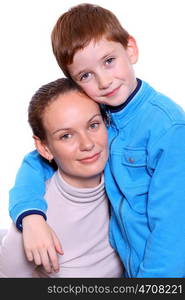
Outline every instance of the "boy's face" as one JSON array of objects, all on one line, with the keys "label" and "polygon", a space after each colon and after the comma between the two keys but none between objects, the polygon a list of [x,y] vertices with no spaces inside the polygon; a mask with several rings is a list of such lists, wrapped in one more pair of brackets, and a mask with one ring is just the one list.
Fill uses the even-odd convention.
[{"label": "boy's face", "polygon": [[128,45],[126,49],[119,42],[109,41],[105,38],[100,39],[96,44],[93,39],[86,47],[76,52],[73,59],[73,63],[68,66],[69,73],[75,82],[84,90],[87,95],[97,102],[113,106],[116,106],[124,103],[136,87],[137,83],[134,72],[133,66],[137,61],[138,55],[138,51],[136,43],[134,39],[131,36],[128,41]]}]

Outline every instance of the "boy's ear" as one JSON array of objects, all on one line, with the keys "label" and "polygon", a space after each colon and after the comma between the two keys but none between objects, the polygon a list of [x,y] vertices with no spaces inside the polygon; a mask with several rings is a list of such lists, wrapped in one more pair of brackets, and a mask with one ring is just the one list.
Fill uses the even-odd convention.
[{"label": "boy's ear", "polygon": [[128,50],[126,50],[129,57],[130,61],[131,64],[135,64],[137,62],[139,53],[136,41],[132,36],[129,36],[128,40],[127,49]]},{"label": "boy's ear", "polygon": [[40,138],[34,135],[33,134],[33,138],[34,140],[35,146],[40,155],[42,156],[49,161],[51,161],[53,158],[53,156],[45,142],[41,141]]}]

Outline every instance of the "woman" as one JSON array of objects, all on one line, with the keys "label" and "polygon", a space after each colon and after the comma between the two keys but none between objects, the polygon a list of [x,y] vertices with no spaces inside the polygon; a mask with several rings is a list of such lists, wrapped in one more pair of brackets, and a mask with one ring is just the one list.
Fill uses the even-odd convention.
[{"label": "woman", "polygon": [[58,168],[52,177],[47,182],[47,190],[45,196],[48,205],[47,216],[47,221],[54,231],[63,245],[64,253],[59,259],[59,272],[46,273],[43,267],[36,268],[35,264],[27,261],[22,240],[22,234],[12,225],[2,244],[0,251],[0,277],[31,277],[35,276],[46,277],[120,277],[122,273],[122,266],[117,255],[109,243],[108,233],[109,229],[109,209],[104,187],[103,171],[108,157],[108,147],[106,127],[99,106],[87,96],[71,81],[63,78],[42,86],[32,97],[29,107],[29,122],[33,132],[36,147],[41,156],[50,162],[54,160]]}]

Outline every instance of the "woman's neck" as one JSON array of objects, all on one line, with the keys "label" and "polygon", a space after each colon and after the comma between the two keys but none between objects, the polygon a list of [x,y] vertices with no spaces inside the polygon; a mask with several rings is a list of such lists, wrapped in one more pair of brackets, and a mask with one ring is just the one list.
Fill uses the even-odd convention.
[{"label": "woman's neck", "polygon": [[102,174],[99,174],[91,177],[85,178],[87,177],[80,178],[76,176],[72,177],[66,176],[67,175],[60,170],[59,169],[60,174],[65,182],[74,187],[81,188],[93,188],[97,186],[101,183]]}]

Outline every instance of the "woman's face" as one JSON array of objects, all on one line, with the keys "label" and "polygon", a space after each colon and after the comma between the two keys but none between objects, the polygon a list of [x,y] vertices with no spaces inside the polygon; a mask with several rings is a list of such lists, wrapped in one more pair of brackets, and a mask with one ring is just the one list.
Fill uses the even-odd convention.
[{"label": "woman's face", "polygon": [[61,174],[65,181],[74,186],[79,187],[92,187],[98,185],[100,182],[101,174],[105,166],[108,156],[108,150],[107,131],[98,105],[92,100],[85,95],[77,91],[72,91],[65,94],[61,95],[47,107],[43,115],[43,124],[46,131],[47,141],[46,146],[50,154],[50,158],[54,158],[54,159],[58,166]]}]

